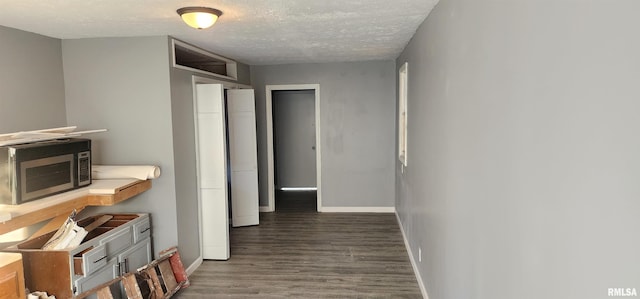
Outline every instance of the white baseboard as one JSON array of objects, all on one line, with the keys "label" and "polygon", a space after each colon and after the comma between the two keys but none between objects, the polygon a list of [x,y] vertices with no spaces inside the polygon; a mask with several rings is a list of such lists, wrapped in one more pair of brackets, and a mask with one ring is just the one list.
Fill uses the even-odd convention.
[{"label": "white baseboard", "polygon": [[[395,207],[321,207],[319,212],[340,213],[395,213]],[[268,206],[259,206],[259,212],[272,212]]]},{"label": "white baseboard", "polygon": [[427,293],[426,288],[423,282],[418,268],[416,263],[409,243],[397,211],[396,210],[395,214],[404,240],[405,246],[409,255],[410,261],[413,269],[420,289],[424,299],[428,299],[429,298]]},{"label": "white baseboard", "polygon": [[186,270],[188,276],[189,276],[194,272],[195,272],[198,267],[202,264],[203,260],[200,256],[199,258],[194,261]]},{"label": "white baseboard", "polygon": [[269,208],[268,206],[259,206],[259,212],[272,212]]},{"label": "white baseboard", "polygon": [[321,207],[320,212],[341,213],[395,213],[395,207]]}]

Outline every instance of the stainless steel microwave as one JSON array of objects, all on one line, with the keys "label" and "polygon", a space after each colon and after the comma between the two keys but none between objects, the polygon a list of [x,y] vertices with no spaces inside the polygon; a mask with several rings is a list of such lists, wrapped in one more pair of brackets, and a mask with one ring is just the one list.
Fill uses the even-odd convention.
[{"label": "stainless steel microwave", "polygon": [[8,204],[15,205],[89,185],[91,184],[91,140],[80,138],[61,139],[0,147],[0,204]]}]

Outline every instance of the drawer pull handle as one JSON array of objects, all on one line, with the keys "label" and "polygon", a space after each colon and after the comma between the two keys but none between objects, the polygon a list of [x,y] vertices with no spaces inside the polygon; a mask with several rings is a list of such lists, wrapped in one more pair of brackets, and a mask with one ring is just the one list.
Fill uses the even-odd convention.
[{"label": "drawer pull handle", "polygon": [[104,256],[94,261],[93,263],[98,263],[98,262],[107,258],[107,256]]},{"label": "drawer pull handle", "polygon": [[144,230],[140,231],[140,234],[142,234],[150,230],[150,227],[145,228]]},{"label": "drawer pull handle", "polygon": [[118,271],[116,272],[118,272],[120,276],[125,274],[128,273],[129,273],[129,266],[128,259],[124,259],[124,261],[117,263]]}]

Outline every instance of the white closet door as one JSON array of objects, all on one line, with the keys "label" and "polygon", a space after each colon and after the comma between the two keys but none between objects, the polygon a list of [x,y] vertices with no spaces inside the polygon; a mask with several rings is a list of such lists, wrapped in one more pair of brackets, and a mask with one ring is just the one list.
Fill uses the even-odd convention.
[{"label": "white closet door", "polygon": [[257,162],[257,148],[254,89],[242,89],[240,90],[227,90],[227,110],[229,130],[229,142],[231,177],[232,223],[234,227],[243,226],[255,225],[259,224],[259,204]]},{"label": "white closet door", "polygon": [[228,212],[227,179],[224,102],[224,92],[222,84],[196,84],[196,118],[198,173],[198,182],[201,205],[201,215],[202,259],[227,260],[230,256]]}]

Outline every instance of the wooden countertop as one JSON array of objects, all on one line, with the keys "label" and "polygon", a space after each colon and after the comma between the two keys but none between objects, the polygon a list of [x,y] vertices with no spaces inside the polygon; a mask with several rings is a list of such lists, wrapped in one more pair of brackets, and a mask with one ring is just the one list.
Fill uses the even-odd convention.
[{"label": "wooden countertop", "polygon": [[18,205],[0,205],[0,235],[24,227],[29,226],[50,219],[69,215],[74,209],[79,211],[88,206],[110,206],[126,200],[151,188],[151,181],[147,180],[143,181],[134,179],[115,179],[113,180],[93,180],[90,186],[74,190]]},{"label": "wooden countertop", "polygon": [[0,268],[17,261],[19,261],[22,259],[22,255],[19,253],[8,253],[0,252]]}]

